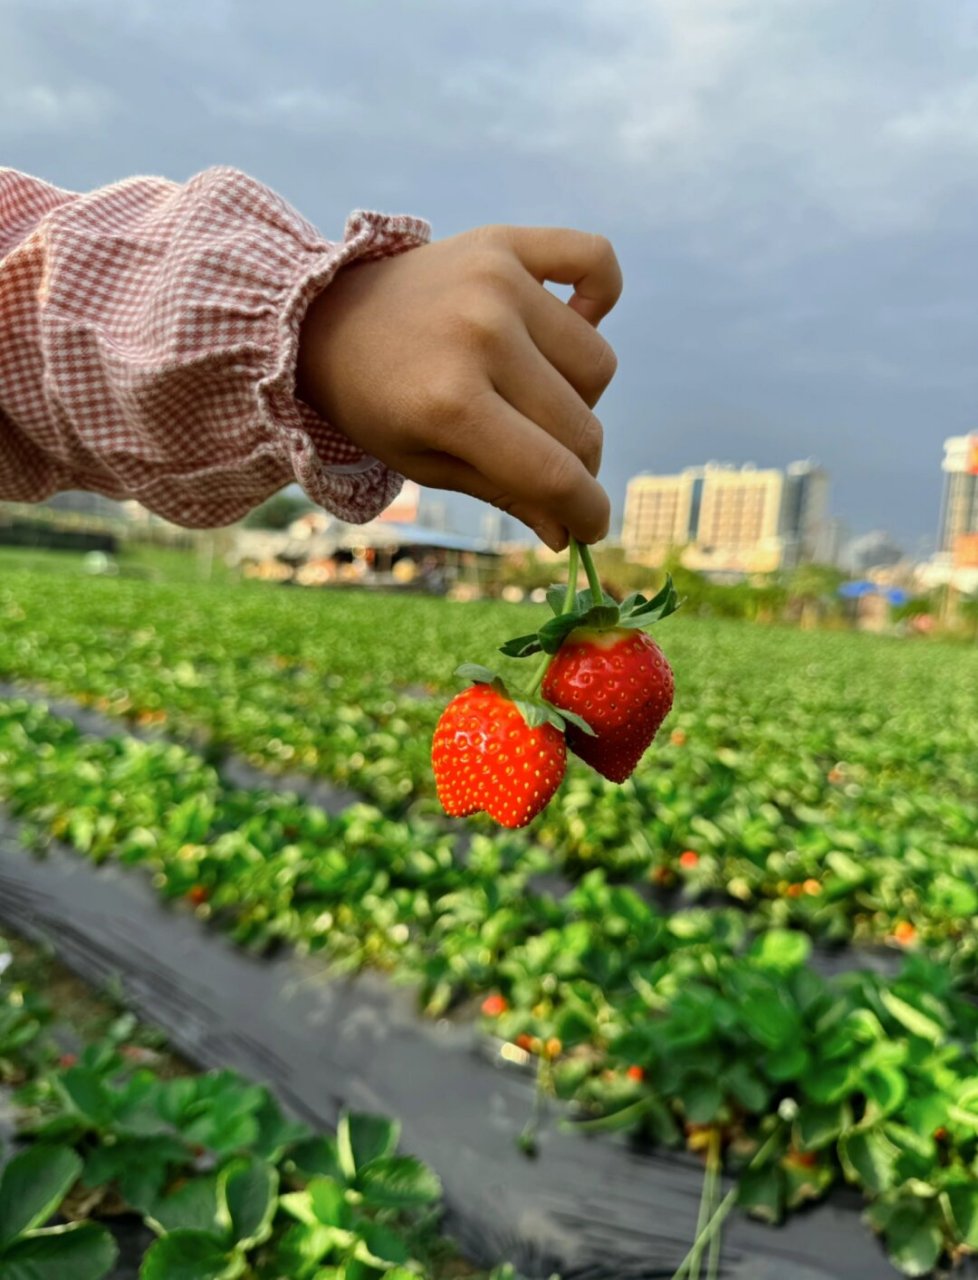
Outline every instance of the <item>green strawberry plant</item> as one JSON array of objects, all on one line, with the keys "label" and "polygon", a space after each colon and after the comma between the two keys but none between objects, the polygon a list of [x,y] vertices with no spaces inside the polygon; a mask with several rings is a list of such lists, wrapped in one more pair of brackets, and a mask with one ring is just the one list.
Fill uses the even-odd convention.
[{"label": "green strawberry plant", "polygon": [[82,1161],[68,1146],[38,1144],[15,1155],[0,1174],[0,1280],[29,1280],[37,1276],[57,1276],[59,1280],[100,1280],[110,1271],[116,1260],[117,1248],[107,1228],[88,1222],[44,1226],[58,1210],[82,1173]]},{"label": "green strawberry plant", "polygon": [[[26,1044],[16,1050],[18,1075],[26,1080],[18,1095],[22,1141],[31,1140],[0,1172],[0,1279],[21,1280],[58,1276],[58,1280],[99,1280],[113,1267],[118,1249],[106,1226],[78,1216],[78,1205],[99,1216],[136,1212],[157,1236],[143,1257],[139,1280],[279,1280],[280,1276],[365,1280],[430,1276],[433,1255],[446,1249],[435,1237],[442,1188],[436,1175],[420,1161],[398,1152],[399,1125],[373,1115],[343,1114],[335,1138],[317,1134],[284,1116],[268,1092],[226,1071],[163,1078],[117,1049],[112,1039],[133,1030],[131,1020],[121,1018],[106,1041],[88,1045],[79,1055],[58,1055],[51,1044]],[[25,988],[0,974],[0,1000],[16,1004]],[[503,1267],[493,1274],[520,1279]],[[45,1226],[59,1212],[65,1221]]]}]

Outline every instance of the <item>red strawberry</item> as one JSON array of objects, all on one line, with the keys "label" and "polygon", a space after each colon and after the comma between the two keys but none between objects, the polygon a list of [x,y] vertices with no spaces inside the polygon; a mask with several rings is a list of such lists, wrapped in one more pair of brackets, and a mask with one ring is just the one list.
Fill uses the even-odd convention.
[{"label": "red strawberry", "polygon": [[518,707],[495,686],[478,682],[455,697],[445,709],[434,732],[432,761],[439,799],[449,816],[465,816],[483,810],[506,828],[524,827],[545,807],[559,786],[565,772],[566,750],[563,733],[550,722],[531,728]]},{"label": "red strawberry", "polygon": [[636,629],[615,627],[603,631],[582,627],[570,631],[551,661],[542,685],[543,696],[554,706],[582,717],[595,732],[592,737],[571,723],[567,724],[567,743],[571,750],[609,780],[622,783],[633,771],[671,708],[674,694],[674,676],[661,650],[647,634]]}]

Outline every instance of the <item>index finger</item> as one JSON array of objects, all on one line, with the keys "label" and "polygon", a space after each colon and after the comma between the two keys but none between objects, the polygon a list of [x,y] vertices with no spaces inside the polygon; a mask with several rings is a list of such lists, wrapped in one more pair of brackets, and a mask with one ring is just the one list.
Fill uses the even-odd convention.
[{"label": "index finger", "polygon": [[508,229],[514,251],[527,270],[541,282],[546,280],[573,285],[574,293],[568,304],[595,326],[614,306],[621,295],[623,284],[621,268],[610,241],[602,235],[563,228],[514,227]]}]

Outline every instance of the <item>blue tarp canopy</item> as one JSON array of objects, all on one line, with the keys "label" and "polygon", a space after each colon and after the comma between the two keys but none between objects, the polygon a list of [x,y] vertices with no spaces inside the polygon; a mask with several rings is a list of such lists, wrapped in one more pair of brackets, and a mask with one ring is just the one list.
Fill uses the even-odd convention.
[{"label": "blue tarp canopy", "polygon": [[869,580],[849,582],[841,585],[837,591],[840,596],[850,599],[859,599],[872,595],[884,595],[891,605],[897,606],[906,603],[910,598],[909,593],[900,588],[885,588]]}]

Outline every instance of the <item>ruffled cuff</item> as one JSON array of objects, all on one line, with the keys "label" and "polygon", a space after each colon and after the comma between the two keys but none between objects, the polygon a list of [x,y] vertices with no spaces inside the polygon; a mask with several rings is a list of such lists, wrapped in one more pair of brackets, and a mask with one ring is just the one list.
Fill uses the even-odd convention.
[{"label": "ruffled cuff", "polygon": [[295,397],[295,383],[300,329],[309,306],[341,268],[353,262],[390,257],[430,241],[430,227],[426,222],[409,216],[381,214],[358,210],[348,219],[342,244],[324,246],[323,251],[302,265],[284,300],[274,370],[259,383],[258,391],[269,432],[282,440],[295,479],[312,500],[347,522],[362,523],[374,518],[394,500],[403,485],[403,477],[375,458],[363,452],[340,431],[321,418],[312,407]]}]

